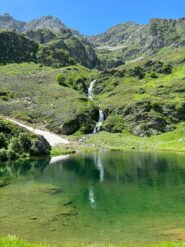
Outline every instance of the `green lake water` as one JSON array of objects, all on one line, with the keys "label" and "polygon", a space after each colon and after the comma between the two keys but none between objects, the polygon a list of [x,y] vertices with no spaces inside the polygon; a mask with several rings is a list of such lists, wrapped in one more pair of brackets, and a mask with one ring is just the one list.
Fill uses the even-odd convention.
[{"label": "green lake water", "polygon": [[135,243],[154,242],[185,239],[185,154],[153,153],[117,152],[102,152],[90,154],[76,154],[61,160],[39,160],[23,161],[0,165],[0,234],[4,236],[11,234],[35,243],[42,242],[55,244],[80,242],[87,243],[107,243],[111,242],[116,243],[130,242]]}]

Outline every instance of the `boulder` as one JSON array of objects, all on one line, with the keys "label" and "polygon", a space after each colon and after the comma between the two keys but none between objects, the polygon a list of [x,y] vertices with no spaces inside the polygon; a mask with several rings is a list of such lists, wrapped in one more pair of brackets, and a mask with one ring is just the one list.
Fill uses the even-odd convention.
[{"label": "boulder", "polygon": [[51,147],[47,140],[42,136],[38,136],[38,138],[37,138],[33,141],[32,146],[30,150],[30,155],[33,156],[42,156],[49,155],[51,150]]}]

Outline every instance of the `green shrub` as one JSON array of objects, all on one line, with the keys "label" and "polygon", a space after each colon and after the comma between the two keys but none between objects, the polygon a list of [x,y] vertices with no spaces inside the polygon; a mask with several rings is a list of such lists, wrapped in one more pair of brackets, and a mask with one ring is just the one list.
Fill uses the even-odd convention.
[{"label": "green shrub", "polygon": [[15,160],[17,157],[17,155],[14,150],[8,149],[7,152],[7,158],[10,160]]},{"label": "green shrub", "polygon": [[3,148],[4,149],[0,149],[0,161],[7,161],[8,159],[7,155],[7,151]]},{"label": "green shrub", "polygon": [[80,76],[76,76],[78,77],[74,78],[72,87],[77,90],[84,92],[87,92],[87,87],[85,83],[86,82],[86,78]]},{"label": "green shrub", "polygon": [[151,72],[150,77],[154,79],[158,78],[157,74],[155,72]]},{"label": "green shrub", "polygon": [[23,148],[23,149],[25,152],[29,152],[30,149],[32,145],[32,143],[30,139],[26,133],[20,133],[19,136],[19,140]]},{"label": "green shrub", "polygon": [[22,143],[20,142],[19,138],[15,137],[13,137],[10,142],[9,146],[8,147],[9,150],[12,150],[17,154],[23,153],[23,149],[24,151]]},{"label": "green shrub", "polygon": [[103,129],[108,132],[115,133],[121,133],[124,129],[124,122],[122,117],[117,115],[110,115],[105,121],[103,125]]},{"label": "green shrub", "polygon": [[3,148],[7,147],[8,140],[5,135],[4,133],[0,132],[0,148]]},{"label": "green shrub", "polygon": [[63,74],[59,74],[57,77],[58,84],[65,87],[69,87],[68,86],[66,83],[66,79],[64,75]]},{"label": "green shrub", "polygon": [[40,46],[38,54],[38,62],[46,66],[50,66],[54,68],[59,68],[67,66],[76,64],[75,60],[71,57],[70,56],[69,52],[62,49],[59,49],[53,46],[51,45],[53,44],[47,45]]},{"label": "green shrub", "polygon": [[144,69],[139,66],[135,66],[135,67],[129,70],[129,76],[138,77],[136,78],[142,79],[146,76],[145,75]]}]

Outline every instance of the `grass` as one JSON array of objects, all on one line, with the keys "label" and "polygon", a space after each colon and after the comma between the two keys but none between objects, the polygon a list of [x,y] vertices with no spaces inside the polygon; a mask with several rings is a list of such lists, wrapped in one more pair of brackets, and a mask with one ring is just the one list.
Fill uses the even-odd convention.
[{"label": "grass", "polygon": [[51,154],[51,156],[57,156],[71,154],[75,153],[75,151],[73,149],[61,147],[62,146],[58,146],[56,147],[52,147]]},{"label": "grass", "polygon": [[[101,244],[92,244],[88,245],[80,244],[59,245],[56,247],[89,247],[87,246],[96,247],[185,247],[185,242],[176,242],[172,243],[172,242],[170,243],[151,244],[138,245],[116,244],[109,244],[105,245]],[[0,247],[51,247],[50,245],[44,244],[33,244],[29,243],[26,241],[18,239],[16,236],[10,236],[6,237],[1,237],[0,240]]]},{"label": "grass", "polygon": [[[87,95],[70,87],[63,87],[59,85],[56,79],[57,75],[61,73],[65,73],[66,77],[72,75],[74,76],[80,74],[81,76],[88,77],[86,82],[90,84],[91,76],[93,77],[96,72],[92,72],[92,76],[89,70],[79,65],[74,67],[72,66],[61,69],[53,69],[46,67],[40,67],[39,65],[30,63],[24,63],[22,64],[15,64],[0,66],[0,91],[13,94],[13,98],[9,97],[10,98],[6,101],[0,96],[0,103],[1,105],[0,114],[9,116],[19,118],[32,124],[41,124],[52,130],[54,132],[59,132],[59,129],[62,124],[72,121],[82,114],[86,114],[92,111],[92,105],[90,105],[87,99]],[[91,113],[87,116],[91,117]]]},{"label": "grass", "polygon": [[[152,59],[157,60],[163,60],[167,64],[170,60],[173,64],[173,70],[171,74],[168,74],[156,72],[158,78],[151,78],[151,71],[147,70],[144,78],[140,80],[136,77],[129,75],[129,70],[135,66],[141,66],[143,69],[147,60],[131,62],[116,69],[126,71],[124,77],[113,74],[104,74],[95,70],[91,70],[79,65],[59,69],[55,69],[44,67],[31,63],[16,64],[0,66],[0,86],[8,96],[6,101],[0,96],[0,101],[1,107],[0,114],[18,118],[35,125],[41,125],[49,129],[53,132],[59,133],[64,123],[74,125],[74,122],[79,121],[79,125],[72,133],[76,131],[69,139],[73,141],[80,139],[84,133],[88,133],[95,125],[97,120],[94,114],[94,110],[100,105],[106,116],[104,124],[110,127],[110,124],[117,126],[118,122],[122,117],[124,133],[114,134],[104,132],[87,139],[87,143],[110,149],[148,149],[185,151],[184,144],[184,129],[182,121],[184,121],[184,110],[183,112],[185,93],[184,81],[185,75],[185,64],[179,62],[183,57],[185,51],[184,47],[171,51],[163,49],[160,53],[156,54]],[[175,131],[147,138],[141,138],[128,133],[129,132],[135,133],[134,131],[139,126],[142,132],[155,119],[158,126],[163,119],[167,127],[176,127]],[[79,90],[73,90],[77,85],[72,83],[79,77],[84,78],[86,89],[92,79],[98,78],[98,82],[95,86],[94,102],[89,102],[87,98],[87,93]],[[63,87],[58,85],[56,78],[57,74],[63,74],[67,79],[69,87]],[[70,154],[73,150],[56,148],[52,150],[52,155]],[[145,105],[146,100],[152,109],[147,111]],[[111,132],[110,128],[104,129]],[[116,119],[110,122],[109,119]],[[141,103],[138,108],[137,103]],[[163,128],[160,132],[159,133],[163,132]]]},{"label": "grass", "polygon": [[181,123],[177,128],[177,129],[171,132],[164,133],[160,135],[149,137],[138,137],[131,134],[125,131],[125,132],[118,134],[114,134],[106,132],[102,132],[98,134],[92,136],[88,139],[85,141],[88,143],[94,144],[98,147],[103,148],[101,147],[111,150],[157,150],[166,151],[185,152],[185,124]]}]

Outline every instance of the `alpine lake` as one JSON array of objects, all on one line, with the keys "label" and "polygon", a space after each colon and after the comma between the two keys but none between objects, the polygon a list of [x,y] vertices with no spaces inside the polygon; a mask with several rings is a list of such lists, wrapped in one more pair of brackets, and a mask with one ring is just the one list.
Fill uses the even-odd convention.
[{"label": "alpine lake", "polygon": [[34,243],[44,242],[50,244],[71,243],[100,243],[104,244],[111,243],[153,243],[166,241],[185,240],[185,154],[162,152],[157,153],[149,152],[99,152],[87,154],[81,153],[73,155],[40,160],[25,160],[9,163],[0,164],[0,236],[14,235]]}]

